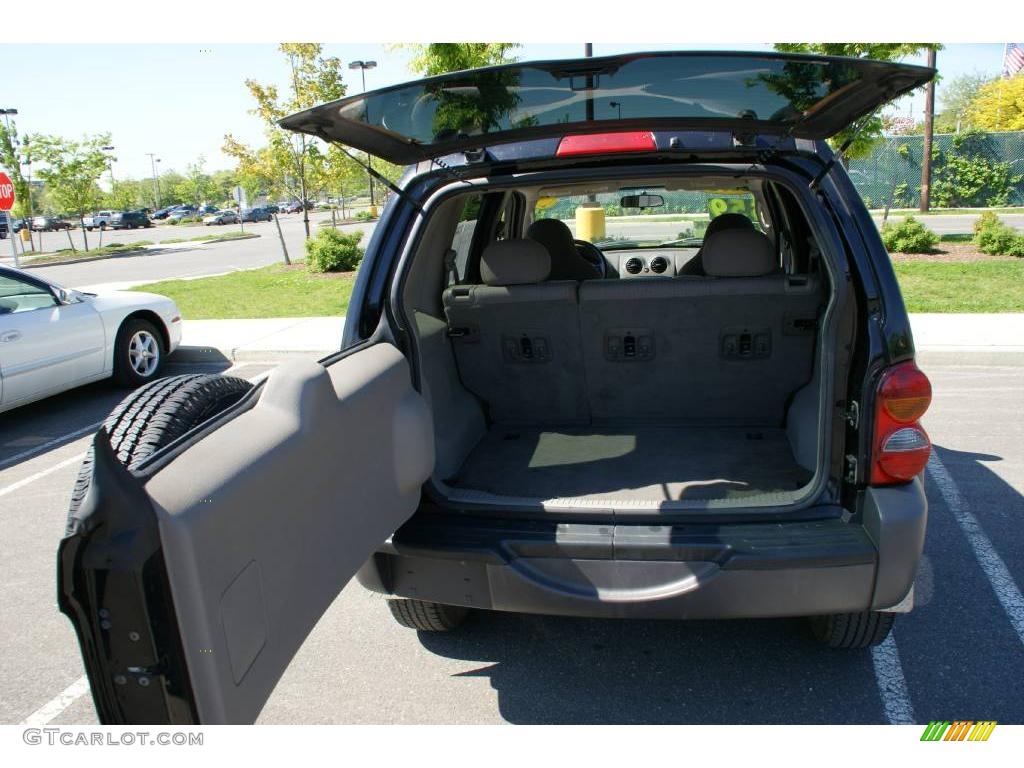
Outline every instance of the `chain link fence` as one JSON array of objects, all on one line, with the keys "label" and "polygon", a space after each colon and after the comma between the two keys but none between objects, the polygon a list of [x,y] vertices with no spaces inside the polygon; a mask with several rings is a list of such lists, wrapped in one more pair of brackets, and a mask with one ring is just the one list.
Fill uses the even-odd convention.
[{"label": "chain link fence", "polygon": [[[1024,206],[1024,132],[989,133],[937,134],[933,136],[933,159],[931,207],[955,207]],[[848,171],[868,208],[917,208],[920,202],[921,162],[923,155],[923,135],[889,136],[878,143],[869,157],[850,160]]]}]

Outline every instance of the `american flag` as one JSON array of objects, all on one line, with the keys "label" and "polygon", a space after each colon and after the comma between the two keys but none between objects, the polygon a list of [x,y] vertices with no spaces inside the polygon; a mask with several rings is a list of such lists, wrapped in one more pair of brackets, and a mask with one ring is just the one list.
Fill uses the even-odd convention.
[{"label": "american flag", "polygon": [[1003,74],[1006,76],[1012,76],[1024,70],[1024,47],[1016,43],[1009,43],[1005,45],[1004,52]]}]

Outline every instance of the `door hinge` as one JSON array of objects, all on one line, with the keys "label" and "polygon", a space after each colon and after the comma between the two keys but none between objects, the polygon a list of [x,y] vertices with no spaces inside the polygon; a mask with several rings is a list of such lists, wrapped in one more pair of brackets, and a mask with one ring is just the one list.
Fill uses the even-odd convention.
[{"label": "door hinge", "polygon": [[858,458],[850,453],[845,456],[846,468],[845,480],[850,483],[856,483],[858,472]]},{"label": "door hinge", "polygon": [[846,408],[842,411],[842,416],[849,424],[854,429],[858,428],[859,422],[859,405],[857,401],[849,401]]}]

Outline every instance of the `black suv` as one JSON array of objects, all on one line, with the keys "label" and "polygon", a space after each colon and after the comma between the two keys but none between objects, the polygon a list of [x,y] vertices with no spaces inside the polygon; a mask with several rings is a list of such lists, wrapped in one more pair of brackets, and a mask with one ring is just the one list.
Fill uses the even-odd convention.
[{"label": "black suv", "polygon": [[123,229],[150,228],[154,226],[152,222],[144,212],[140,211],[125,211],[114,213],[110,218],[109,226],[114,229]]},{"label": "black suv", "polygon": [[312,627],[351,577],[385,596],[397,621],[420,630],[450,630],[474,609],[617,618],[808,617],[815,636],[832,647],[861,647],[884,640],[897,614],[909,610],[928,514],[921,479],[931,444],[919,421],[931,401],[929,380],[917,369],[907,313],[877,229],[826,138],[934,77],[932,69],[863,60],[756,53],[655,53],[511,65],[446,75],[351,97],[288,117],[281,126],[408,165],[373,233],[351,300],[342,350],[318,362],[288,362],[257,385],[222,375],[164,379],[138,390],[107,419],[83,468],[59,555],[59,605],[75,624],[100,718],[105,722],[252,722]]}]

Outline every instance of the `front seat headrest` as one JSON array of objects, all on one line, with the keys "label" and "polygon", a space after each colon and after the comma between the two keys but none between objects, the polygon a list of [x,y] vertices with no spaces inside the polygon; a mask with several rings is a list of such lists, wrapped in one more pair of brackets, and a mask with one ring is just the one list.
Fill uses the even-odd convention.
[{"label": "front seat headrest", "polygon": [[763,234],[752,229],[723,229],[705,238],[702,250],[703,268],[706,275],[718,277],[750,277],[768,275],[776,270],[775,255],[771,241]]},{"label": "front seat headrest", "polygon": [[485,248],[481,257],[480,271],[484,284],[491,286],[504,286],[539,283],[547,279],[551,270],[551,258],[546,248],[536,241],[523,239],[510,239],[492,243]]},{"label": "front seat headrest", "polygon": [[754,230],[753,223],[750,218],[745,215],[737,213],[724,213],[716,217],[710,221],[704,235],[704,239],[713,234],[726,229],[737,229]]},{"label": "front seat headrest", "polygon": [[599,276],[594,266],[580,256],[571,230],[563,221],[556,219],[538,219],[531,224],[526,233],[526,237],[542,244],[547,249],[551,259],[550,280],[585,280]]}]

